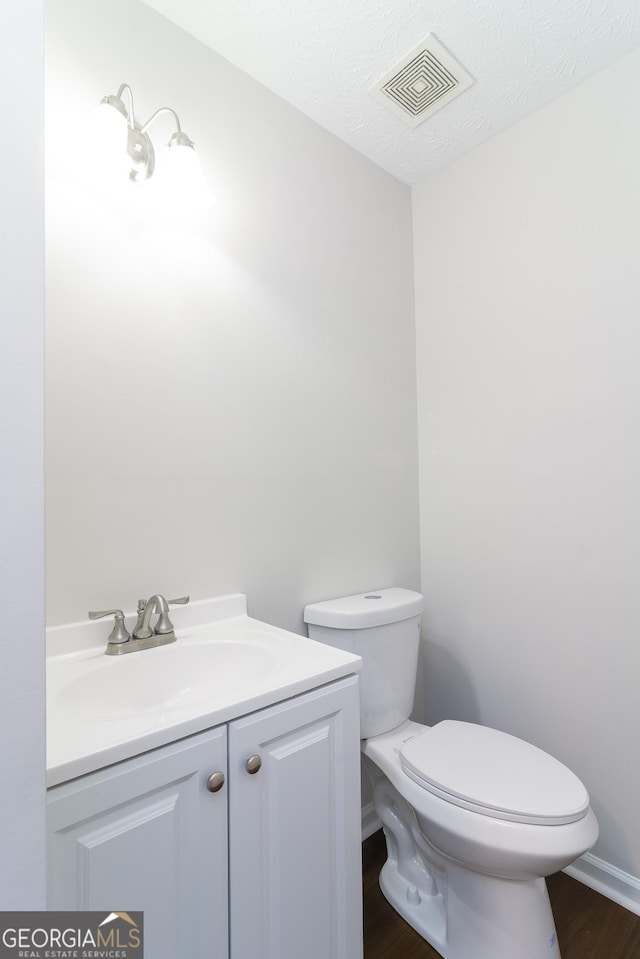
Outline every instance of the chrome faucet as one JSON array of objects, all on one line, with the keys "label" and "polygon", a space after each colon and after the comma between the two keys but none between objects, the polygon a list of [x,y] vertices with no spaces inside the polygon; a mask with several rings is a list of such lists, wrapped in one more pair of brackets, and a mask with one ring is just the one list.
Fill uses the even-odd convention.
[{"label": "chrome faucet", "polygon": [[[187,604],[190,596],[167,600],[160,594],[155,594],[147,601],[139,600],[137,610],[138,619],[131,636],[124,625],[124,613],[118,609],[88,612],[89,619],[93,620],[114,614],[115,624],[109,636],[105,653],[109,655],[119,655],[175,642],[176,638],[173,625],[169,618],[169,605],[174,604]],[[151,618],[156,612],[159,616],[153,629],[150,624]]]},{"label": "chrome faucet", "polygon": [[[168,618],[169,606],[168,601],[160,594],[154,594],[147,602],[143,599],[139,600],[137,609],[138,615],[138,620],[132,634],[134,639],[147,639],[156,634],[165,635],[173,632],[173,626]],[[159,615],[155,629],[151,628],[149,624],[152,616],[156,611]],[[183,597],[182,602],[188,601],[188,597]],[[174,600],[171,602],[180,602],[180,600]]]}]

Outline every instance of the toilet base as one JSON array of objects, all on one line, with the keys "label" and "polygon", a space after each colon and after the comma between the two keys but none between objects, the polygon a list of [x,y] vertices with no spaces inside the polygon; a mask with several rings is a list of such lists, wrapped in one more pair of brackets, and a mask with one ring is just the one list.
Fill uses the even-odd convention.
[{"label": "toilet base", "polygon": [[379,877],[379,885],[384,895],[399,915],[443,956],[445,955],[446,937],[446,920],[444,900],[441,894],[427,895],[415,885],[407,881],[398,871],[397,864],[389,858],[382,868]]},{"label": "toilet base", "polygon": [[398,913],[446,959],[561,959],[553,916],[544,879],[526,880],[503,879],[476,873],[453,862],[448,862],[434,887],[427,892],[405,878],[398,869],[398,864],[391,855],[381,870],[379,881],[384,895]]}]

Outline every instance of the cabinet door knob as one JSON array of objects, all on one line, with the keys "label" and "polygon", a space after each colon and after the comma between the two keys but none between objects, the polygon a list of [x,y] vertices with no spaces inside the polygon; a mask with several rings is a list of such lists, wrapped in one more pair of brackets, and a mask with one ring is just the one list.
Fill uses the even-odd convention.
[{"label": "cabinet door knob", "polygon": [[224,772],[218,771],[213,773],[208,777],[207,784],[207,789],[212,793],[218,792],[223,787],[225,780]]},{"label": "cabinet door knob", "polygon": [[246,770],[250,775],[256,774],[260,770],[262,763],[261,757],[255,753],[246,760]]}]

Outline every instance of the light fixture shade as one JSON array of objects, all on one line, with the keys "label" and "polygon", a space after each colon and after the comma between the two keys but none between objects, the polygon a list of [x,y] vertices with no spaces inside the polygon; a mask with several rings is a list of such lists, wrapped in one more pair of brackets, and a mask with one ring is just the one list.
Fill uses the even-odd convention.
[{"label": "light fixture shade", "polygon": [[94,112],[92,127],[92,137],[93,163],[100,178],[110,181],[128,176],[129,166],[127,155],[128,122],[126,110],[121,99],[113,95],[104,98]]},{"label": "light fixture shade", "polygon": [[177,132],[171,137],[166,155],[165,170],[166,186],[172,202],[176,205],[186,207],[190,209],[202,209],[211,206],[213,202],[213,197],[206,181],[198,158],[195,151],[193,143],[187,135],[181,132]]}]

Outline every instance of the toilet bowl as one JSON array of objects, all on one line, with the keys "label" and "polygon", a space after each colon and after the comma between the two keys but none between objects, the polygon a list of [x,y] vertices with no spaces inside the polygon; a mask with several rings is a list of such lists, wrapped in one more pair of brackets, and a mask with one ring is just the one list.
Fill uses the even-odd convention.
[{"label": "toilet bowl", "polygon": [[374,809],[384,828],[388,855],[380,876],[380,886],[393,907],[446,959],[561,959],[544,877],[571,863],[595,843],[599,829],[584,785],[569,769],[539,748],[498,730],[448,719],[430,728],[408,720],[413,704],[422,596],[412,591],[394,588],[306,606],[305,617],[311,638],[361,654],[361,736],[366,768],[373,787]]}]

